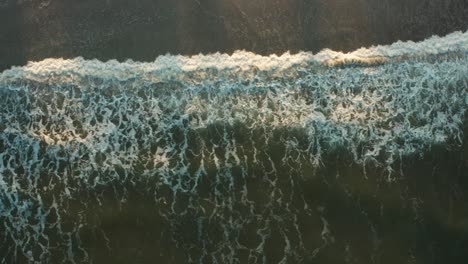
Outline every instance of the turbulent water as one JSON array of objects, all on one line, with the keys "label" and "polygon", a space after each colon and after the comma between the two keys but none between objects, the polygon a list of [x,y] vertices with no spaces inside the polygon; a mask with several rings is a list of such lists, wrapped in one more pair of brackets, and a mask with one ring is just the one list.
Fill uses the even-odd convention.
[{"label": "turbulent water", "polygon": [[327,50],[315,55],[307,52],[266,57],[240,51],[231,55],[161,56],[151,63],[86,60],[82,59],[46,59],[0,73],[0,251],[3,263],[108,263],[444,263],[454,263],[467,258],[468,236],[468,164],[465,153],[468,100],[468,33],[456,32],[444,37],[434,37],[419,43],[408,42],[362,49],[346,54]]}]

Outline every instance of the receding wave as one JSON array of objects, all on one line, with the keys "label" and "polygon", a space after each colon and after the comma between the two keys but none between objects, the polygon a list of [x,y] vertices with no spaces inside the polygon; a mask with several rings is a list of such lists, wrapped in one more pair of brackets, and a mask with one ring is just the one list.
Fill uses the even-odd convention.
[{"label": "receding wave", "polygon": [[[82,58],[68,59],[49,59],[10,69],[0,74],[0,218],[4,224],[0,229],[4,237],[0,249],[8,260],[48,261],[58,259],[80,262],[93,259],[83,239],[83,230],[101,230],[85,210],[97,210],[110,199],[125,205],[131,188],[150,195],[154,200],[154,208],[168,224],[173,241],[180,247],[195,250],[187,253],[192,262],[201,262],[207,258],[223,263],[238,263],[242,250],[251,258],[261,259],[268,236],[268,229],[275,216],[290,215],[279,227],[284,247],[283,263],[299,262],[307,250],[302,242],[297,206],[284,206],[298,199],[290,189],[312,175],[315,167],[327,166],[327,159],[336,155],[347,155],[350,161],[363,167],[372,166],[383,168],[385,180],[392,181],[397,161],[409,156],[423,156],[435,146],[452,150],[462,145],[468,105],[468,33],[456,32],[444,37],[433,37],[420,43],[406,42],[360,49],[346,54],[329,50],[316,54],[306,53],[263,56],[243,51],[227,54],[200,55],[189,57],[168,55],[159,57],[152,63],[86,60]],[[250,246],[240,244],[241,230],[252,224],[256,226],[259,240]],[[181,220],[188,217],[198,218],[192,240],[190,234],[178,235]],[[323,224],[322,243],[329,243],[326,220]],[[203,231],[205,226],[225,230],[218,235]],[[94,231],[104,241],[109,241],[105,231]],[[310,210],[302,197],[301,210]],[[262,195],[251,195],[259,185]],[[241,216],[242,210],[251,212],[249,217]],[[111,190],[112,199],[102,190]]]}]

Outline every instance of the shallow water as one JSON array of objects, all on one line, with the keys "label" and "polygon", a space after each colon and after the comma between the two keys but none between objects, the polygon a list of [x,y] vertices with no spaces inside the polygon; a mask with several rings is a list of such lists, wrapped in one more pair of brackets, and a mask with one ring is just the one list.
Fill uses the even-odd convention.
[{"label": "shallow water", "polygon": [[358,50],[347,54],[326,50],[316,55],[309,53],[265,57],[246,52],[193,56],[161,56],[154,63],[50,59],[11,69],[0,74],[0,217],[4,223],[0,228],[0,250],[4,263],[22,263],[36,261],[46,263],[268,263],[463,263],[468,257],[468,159],[466,110],[468,106],[468,33],[457,32],[442,38],[435,37],[420,43],[409,42]]}]

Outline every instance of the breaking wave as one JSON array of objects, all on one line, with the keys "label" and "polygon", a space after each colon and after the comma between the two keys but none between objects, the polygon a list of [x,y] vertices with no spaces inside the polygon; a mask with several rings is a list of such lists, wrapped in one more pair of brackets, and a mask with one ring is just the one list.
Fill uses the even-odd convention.
[{"label": "breaking wave", "polygon": [[[281,263],[299,262],[307,250],[302,242],[296,210],[310,210],[304,200],[293,206],[296,201],[291,188],[312,175],[315,167],[327,166],[327,159],[337,155],[348,155],[351,161],[363,167],[374,166],[384,168],[386,180],[393,180],[396,161],[415,155],[421,156],[435,146],[452,149],[462,145],[468,102],[468,33],[456,32],[444,37],[434,37],[419,43],[399,42],[392,45],[363,48],[347,54],[326,50],[315,55],[306,52],[266,57],[243,51],[231,55],[161,56],[151,63],[86,60],[82,59],[49,59],[4,71],[0,76],[0,216],[4,225],[0,229],[0,252],[7,256],[4,261],[23,259],[41,261],[64,259],[75,262],[89,261],[92,257],[81,237],[83,230],[100,228],[85,211],[100,207],[107,199],[102,190],[112,188],[112,198],[124,205],[132,188],[148,194],[154,199],[154,208],[169,224],[173,240],[179,247],[195,249],[196,253],[187,253],[189,261],[201,263],[206,258],[223,263],[237,263],[241,249],[261,262],[268,229],[275,215],[291,215],[283,224],[284,256]],[[197,217],[195,238],[180,238],[174,223],[188,215]],[[260,241],[249,248],[239,242],[241,229],[255,222]],[[251,196],[252,191],[251,178],[257,178],[265,197]],[[222,231],[220,237],[201,231],[213,221]],[[239,215],[243,211],[251,212],[250,218]]]}]

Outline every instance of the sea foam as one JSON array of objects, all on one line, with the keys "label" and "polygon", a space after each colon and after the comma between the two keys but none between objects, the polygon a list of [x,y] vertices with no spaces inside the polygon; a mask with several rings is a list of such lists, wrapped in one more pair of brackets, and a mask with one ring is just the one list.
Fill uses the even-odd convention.
[{"label": "sea foam", "polygon": [[[156,201],[170,204],[167,215],[179,215],[176,198],[169,202],[159,194],[161,189],[169,187],[175,198],[180,193],[199,195],[203,177],[211,177],[217,207],[232,211],[236,202],[248,206],[246,178],[251,177],[253,167],[265,173],[266,189],[275,187],[280,167],[327,166],[325,157],[347,152],[355,163],[365,166],[370,163],[385,168],[391,181],[395,161],[411,155],[423,155],[435,145],[450,149],[459,147],[462,143],[468,103],[468,33],[456,32],[444,37],[433,37],[421,42],[398,42],[392,45],[364,48],[348,53],[325,50],[317,54],[305,53],[262,56],[244,51],[227,54],[196,55],[191,57],[167,55],[148,63],[129,61],[123,62],[76,59],[48,59],[0,72],[0,217],[5,224],[4,234],[11,245],[4,244],[0,247],[31,260],[47,261],[52,255],[51,244],[64,250],[63,259],[88,258],[86,249],[80,247],[78,232],[85,224],[85,220],[75,220],[71,228],[63,223],[62,216],[69,214],[71,200],[78,199],[84,191],[95,191],[104,186],[133,185],[153,180]],[[228,235],[220,246],[232,243]],[[236,177],[245,179],[237,188]],[[125,191],[116,197],[124,200]],[[239,196],[228,196],[237,190]],[[87,208],[86,201],[80,201]]]}]

